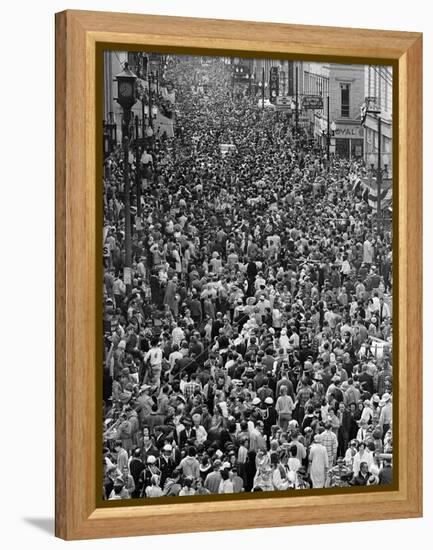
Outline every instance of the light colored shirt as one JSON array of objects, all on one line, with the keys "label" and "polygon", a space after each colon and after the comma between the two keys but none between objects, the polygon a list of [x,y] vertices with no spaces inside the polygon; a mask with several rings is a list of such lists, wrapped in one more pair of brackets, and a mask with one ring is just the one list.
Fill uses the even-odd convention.
[{"label": "light colored shirt", "polygon": [[286,395],[280,395],[277,400],[276,405],[276,411],[281,414],[291,414],[294,408],[294,404],[293,401],[290,396]]},{"label": "light colored shirt", "polygon": [[219,487],[219,491],[217,491],[221,494],[225,494],[234,493],[234,489],[233,484],[231,480],[227,479],[228,480],[222,480]]},{"label": "light colored shirt", "polygon": [[329,467],[331,467],[333,464],[337,455],[338,441],[335,433],[329,430],[325,430],[321,435],[320,433],[320,439],[319,443],[325,447],[327,451]]},{"label": "light colored shirt", "polygon": [[383,426],[387,424],[389,425],[391,423],[392,419],[392,403],[388,403],[383,406],[383,407],[380,413],[379,421],[379,425],[383,428]]}]

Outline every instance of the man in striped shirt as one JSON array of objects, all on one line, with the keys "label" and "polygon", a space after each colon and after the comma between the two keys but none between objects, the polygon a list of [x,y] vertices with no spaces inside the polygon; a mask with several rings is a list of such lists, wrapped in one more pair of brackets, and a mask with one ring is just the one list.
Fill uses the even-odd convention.
[{"label": "man in striped shirt", "polygon": [[186,383],[184,387],[183,392],[184,395],[187,400],[194,395],[196,390],[201,390],[201,386],[197,381],[197,377],[196,373],[192,373],[190,376],[190,381]]},{"label": "man in striped shirt", "polygon": [[325,429],[319,436],[319,443],[323,445],[327,449],[329,467],[331,468],[335,463],[337,455],[338,444],[338,440],[335,434],[332,430],[332,426],[330,422],[326,422],[325,425]]}]

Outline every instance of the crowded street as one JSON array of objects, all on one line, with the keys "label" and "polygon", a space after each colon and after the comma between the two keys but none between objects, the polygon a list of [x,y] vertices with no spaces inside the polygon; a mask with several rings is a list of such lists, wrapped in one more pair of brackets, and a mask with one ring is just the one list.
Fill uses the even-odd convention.
[{"label": "crowded street", "polygon": [[[319,489],[388,485],[393,482],[392,259],[392,202],[382,174],[387,167],[379,136],[379,166],[372,176],[366,141],[361,143],[364,130],[356,117],[349,134],[341,122],[349,88],[341,88],[342,105],[332,130],[325,101],[319,104],[322,127],[307,100],[306,77],[296,67],[289,90],[288,68],[273,98],[273,72],[251,60],[234,64],[231,58],[153,54],[134,58],[118,77],[118,113],[107,126],[108,146],[104,146],[103,323],[103,496],[105,500]],[[128,78],[134,85],[135,96],[126,101],[127,89]],[[332,80],[323,68],[320,78]]]}]

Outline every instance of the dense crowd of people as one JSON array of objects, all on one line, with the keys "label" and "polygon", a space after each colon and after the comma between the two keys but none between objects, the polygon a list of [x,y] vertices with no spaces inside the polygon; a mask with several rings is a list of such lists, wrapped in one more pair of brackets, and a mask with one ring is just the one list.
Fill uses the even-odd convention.
[{"label": "dense crowd of people", "polygon": [[[390,484],[392,480],[392,228],[376,226],[376,216],[353,183],[363,171],[362,163],[333,157],[329,165],[322,151],[308,148],[305,132],[295,133],[292,117],[263,108],[247,93],[234,93],[230,78],[230,67],[221,59],[208,60],[178,56],[169,58],[164,76],[176,88],[175,138],[154,135],[138,161],[131,157],[131,182],[139,169],[141,218],[132,217],[132,279],[125,278],[124,156],[120,147],[107,158],[104,182],[104,467],[103,498],[108,499],[145,498]],[[205,91],[195,84],[202,78],[208,83]],[[234,145],[228,152],[221,151],[221,143]]]}]

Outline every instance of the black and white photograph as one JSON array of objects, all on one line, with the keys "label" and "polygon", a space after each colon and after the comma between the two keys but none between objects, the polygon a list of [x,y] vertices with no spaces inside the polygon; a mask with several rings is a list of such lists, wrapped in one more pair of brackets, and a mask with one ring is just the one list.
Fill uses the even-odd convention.
[{"label": "black and white photograph", "polygon": [[389,487],[393,482],[393,188],[393,74],[392,67],[290,59],[262,59],[105,50],[102,147],[103,277],[102,378],[99,382],[103,401],[101,494],[104,501],[267,492],[290,494],[330,488],[365,490],[373,486]]}]

